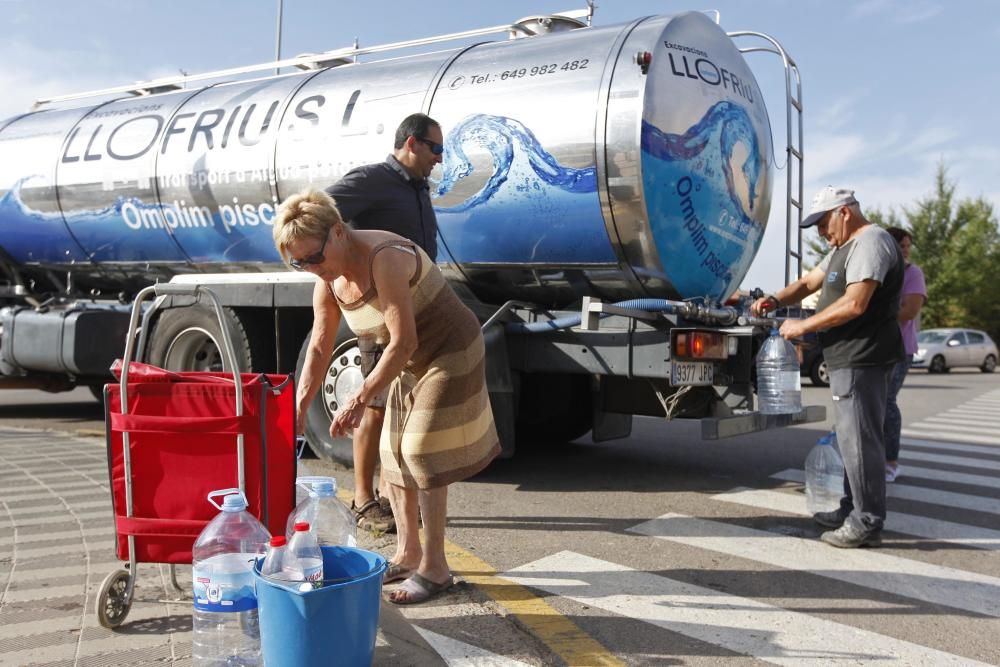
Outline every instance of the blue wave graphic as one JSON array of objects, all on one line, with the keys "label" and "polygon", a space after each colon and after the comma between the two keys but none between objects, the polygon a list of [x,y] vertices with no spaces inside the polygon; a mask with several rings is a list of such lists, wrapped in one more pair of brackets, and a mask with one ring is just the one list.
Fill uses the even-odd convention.
[{"label": "blue wave graphic", "polygon": [[45,213],[32,210],[21,201],[21,188],[27,181],[43,177],[39,175],[31,175],[17,181],[13,186],[0,200],[0,245],[18,262],[77,262],[86,261],[87,257],[67,230],[60,212]]},{"label": "blue wave graphic", "polygon": [[[237,213],[235,205],[222,207],[163,205],[144,202],[141,198],[118,196],[110,205],[98,209],[47,213],[31,209],[21,201],[20,190],[27,178],[20,181],[0,200],[0,243],[17,261],[43,261],[65,263],[72,261],[151,262],[182,262],[190,260],[199,263],[252,262],[281,262],[280,257],[274,247],[270,225],[258,220],[251,225],[242,212]],[[75,254],[68,253],[65,247],[73,247]]]},{"label": "blue wave graphic", "polygon": [[512,118],[477,113],[464,119],[447,134],[442,177],[434,193],[435,198],[445,197],[476,170],[467,154],[473,149],[487,152],[491,161],[491,170],[480,189],[457,204],[436,206],[439,228],[457,262],[521,263],[547,263],[616,262],[607,236],[598,198],[595,166],[578,169],[562,166],[541,144],[535,135],[522,123]]},{"label": "blue wave graphic", "polygon": [[[643,180],[647,211],[656,245],[667,276],[684,298],[703,296],[721,301],[736,289],[746,272],[762,240],[767,211],[761,211],[757,205],[761,180],[767,172],[753,123],[743,107],[727,100],[714,104],[698,122],[682,134],[670,134],[643,120],[641,137]],[[741,185],[745,186],[749,211],[745,210],[731,165],[738,146],[743,146],[747,154],[740,168]],[[756,213],[760,223],[749,214]]]}]

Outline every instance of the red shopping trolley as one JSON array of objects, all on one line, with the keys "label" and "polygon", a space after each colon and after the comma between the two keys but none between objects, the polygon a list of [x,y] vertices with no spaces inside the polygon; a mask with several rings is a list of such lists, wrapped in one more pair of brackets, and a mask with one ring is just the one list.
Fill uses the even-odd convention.
[{"label": "red shopping trolley", "polygon": [[[216,295],[204,287],[164,284],[140,290],[133,306],[123,362],[113,368],[120,382],[105,386],[107,452],[115,522],[116,556],[127,564],[104,579],[97,601],[97,615],[102,627],[113,628],[121,624],[130,610],[138,562],[170,564],[172,585],[179,590],[174,570],[175,564],[191,564],[193,542],[217,511],[205,498],[214,490],[237,486],[248,497],[249,509],[273,534],[283,534],[287,517],[294,507],[296,466],[294,389],[291,375],[239,374],[222,309]],[[202,295],[211,302],[221,325],[220,349],[227,372],[173,372],[131,360],[136,346],[136,336],[143,300],[152,295]]]}]

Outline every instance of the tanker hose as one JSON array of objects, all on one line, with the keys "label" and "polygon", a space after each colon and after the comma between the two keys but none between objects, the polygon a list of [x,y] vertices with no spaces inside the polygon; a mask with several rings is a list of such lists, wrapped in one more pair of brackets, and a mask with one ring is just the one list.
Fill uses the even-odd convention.
[{"label": "tanker hose", "polygon": [[[736,309],[727,307],[711,308],[691,303],[650,298],[637,298],[611,304],[616,307],[651,312],[666,312],[680,315],[687,318],[714,324],[728,325],[736,322],[739,314]],[[571,328],[580,324],[581,315],[576,314],[551,320],[528,323],[515,322],[506,324],[506,331],[510,333],[537,333]],[[602,317],[608,316],[608,313],[602,313]]]}]

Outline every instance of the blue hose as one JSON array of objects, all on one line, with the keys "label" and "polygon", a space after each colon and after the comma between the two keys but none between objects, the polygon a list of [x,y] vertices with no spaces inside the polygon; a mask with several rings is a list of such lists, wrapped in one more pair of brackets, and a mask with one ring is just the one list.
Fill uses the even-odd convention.
[{"label": "blue hose", "polygon": [[[578,325],[581,321],[581,314],[544,321],[529,323],[516,322],[507,324],[505,330],[510,333],[538,333],[570,328]],[[655,312],[670,312],[676,310],[676,304],[664,299],[644,298],[639,298],[617,302],[612,305],[622,308]],[[608,313],[602,313],[601,317],[607,317]]]}]

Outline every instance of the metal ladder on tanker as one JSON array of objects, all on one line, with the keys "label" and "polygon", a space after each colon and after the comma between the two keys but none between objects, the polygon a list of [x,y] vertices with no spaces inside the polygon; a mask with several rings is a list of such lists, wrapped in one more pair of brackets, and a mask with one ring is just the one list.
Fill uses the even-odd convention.
[{"label": "metal ladder on tanker", "polygon": [[[737,47],[742,54],[758,52],[775,54],[782,59],[785,76],[786,108],[786,170],[785,285],[802,276],[803,247],[800,223],[803,216],[803,131],[802,118],[803,110],[801,77],[796,63],[775,38],[764,33],[752,31],[738,31],[726,33],[735,43],[738,38],[753,37],[767,41],[771,46],[759,46]],[[793,275],[791,266],[794,260],[796,267]],[[795,242],[792,248],[793,233]]]}]

